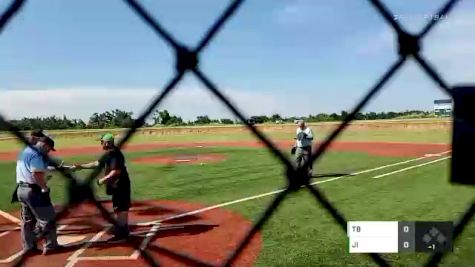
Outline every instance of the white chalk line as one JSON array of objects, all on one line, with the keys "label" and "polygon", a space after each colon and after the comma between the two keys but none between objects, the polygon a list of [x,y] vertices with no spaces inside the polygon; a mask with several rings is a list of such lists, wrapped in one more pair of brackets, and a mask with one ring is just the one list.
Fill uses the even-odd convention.
[{"label": "white chalk line", "polygon": [[[14,216],[9,213],[2,210],[0,210],[0,216],[1,216],[15,224],[20,224],[21,222],[22,221],[18,218]],[[0,263],[9,263],[20,256],[23,252],[21,249],[20,251],[16,253],[5,259],[0,259]],[[0,234],[0,237],[4,236],[12,232],[13,231],[7,231]]]},{"label": "white chalk line", "polygon": [[[18,218],[14,216],[9,213],[2,210],[0,210],[0,216],[1,216],[15,224],[21,225],[21,220]],[[15,230],[17,230],[21,227],[18,226],[8,231],[6,231],[2,233],[0,233],[0,237],[4,236]]]},{"label": "white chalk line", "polygon": [[[131,255],[127,256],[81,256],[93,243],[98,241],[107,231],[111,226],[102,231],[98,233],[94,236],[79,249],[77,250],[67,259],[68,263],[65,267],[70,267],[74,266],[77,262],[82,261],[93,261],[95,260],[102,261],[127,260],[135,260],[139,258],[140,252],[139,250],[135,250]],[[140,246],[140,247],[148,245],[148,241],[144,240],[151,240],[152,236],[158,231],[159,225],[152,227],[152,230],[148,233]],[[155,227],[158,229],[154,230],[154,228]],[[146,245],[141,245],[144,243]]]},{"label": "white chalk line", "polygon": [[379,175],[372,177],[373,179],[377,179],[389,176],[395,174],[407,171],[413,169],[425,166],[431,164],[437,163],[437,162],[445,160],[451,158],[451,156],[446,156],[448,157],[445,157],[434,160],[420,164],[413,166],[397,170],[392,172]]},{"label": "white chalk line", "polygon": [[[14,261],[21,256],[22,256],[23,252],[22,248],[21,250],[16,253],[5,259],[0,260],[0,263],[10,263]],[[58,226],[58,230],[61,230],[67,227],[67,225],[63,225],[59,227]]]},{"label": "white chalk line", "polygon": [[[136,258],[132,258],[131,256],[88,256],[86,257],[79,257],[76,263],[79,261],[97,261],[95,260],[101,261],[105,261],[130,260],[136,260]],[[68,266],[74,266],[72,265],[65,265]]]},{"label": "white chalk line", "polygon": [[175,162],[189,162],[192,160],[186,159],[176,159]]},{"label": "white chalk line", "polygon": [[18,218],[14,216],[9,213],[2,210],[0,210],[0,216],[1,216],[10,221],[14,223],[19,224],[21,223],[21,220]]},{"label": "white chalk line", "polygon": [[148,245],[159,230],[161,225],[162,224],[158,223],[154,225],[153,225],[149,232],[147,233],[145,238],[141,243],[138,251],[137,248],[131,256],[133,259],[138,259],[140,252],[141,251],[145,250]]},{"label": "white chalk line", "polygon": [[64,266],[67,267],[71,267],[75,265],[79,260],[79,256],[88,248],[89,248],[92,243],[97,241],[106,233],[109,228],[106,228],[106,229],[100,232],[95,235],[79,249],[74,252],[67,260],[69,262]]}]

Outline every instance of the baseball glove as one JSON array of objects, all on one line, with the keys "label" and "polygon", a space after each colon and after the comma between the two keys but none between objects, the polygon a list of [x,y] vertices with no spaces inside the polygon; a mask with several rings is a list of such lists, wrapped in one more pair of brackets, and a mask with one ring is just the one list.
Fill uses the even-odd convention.
[{"label": "baseball glove", "polygon": [[293,156],[296,152],[296,146],[293,146],[291,149],[291,153]]}]

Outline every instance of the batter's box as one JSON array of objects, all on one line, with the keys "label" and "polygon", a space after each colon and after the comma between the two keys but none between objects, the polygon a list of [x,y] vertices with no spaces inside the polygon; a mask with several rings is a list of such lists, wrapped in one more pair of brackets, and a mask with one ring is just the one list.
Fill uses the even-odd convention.
[{"label": "batter's box", "polygon": [[[0,233],[0,264],[6,264],[12,262],[15,258],[19,257],[22,250],[22,246],[20,234],[20,229],[10,231],[5,231]],[[13,226],[9,228],[14,228]]]},{"label": "batter's box", "polygon": [[[46,257],[40,254],[30,256],[25,265],[28,266],[36,266],[40,267],[45,266],[65,266],[58,263],[64,263],[69,256],[73,254],[75,250],[82,246],[83,242],[92,238],[93,234],[64,234],[63,231],[68,231],[75,226],[64,225],[58,226],[58,243],[59,243],[68,247],[67,249],[63,250],[59,253],[49,255],[47,261],[44,260]],[[21,230],[18,227],[13,230],[4,232],[0,234],[0,266],[11,266],[18,260],[19,260],[22,254]],[[43,241],[38,241],[38,248],[42,249]]]},{"label": "batter's box", "polygon": [[[103,257],[115,257],[119,256],[127,258],[135,258],[138,256],[135,252],[135,248],[142,242],[145,237],[143,234],[150,232],[152,226],[130,226],[131,236],[127,242],[117,243],[109,243],[106,241],[113,236],[105,231],[96,234],[90,242],[90,244],[78,258],[80,259],[84,258]],[[140,236],[134,236],[137,232]]]}]

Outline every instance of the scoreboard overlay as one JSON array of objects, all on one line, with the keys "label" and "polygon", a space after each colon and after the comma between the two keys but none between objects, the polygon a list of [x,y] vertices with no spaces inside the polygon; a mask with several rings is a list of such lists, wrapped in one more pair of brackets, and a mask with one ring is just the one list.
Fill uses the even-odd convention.
[{"label": "scoreboard overlay", "polygon": [[449,252],[453,251],[453,236],[454,226],[453,222],[408,221],[350,221],[347,225],[347,234],[349,241],[349,253],[377,253],[430,252]]}]

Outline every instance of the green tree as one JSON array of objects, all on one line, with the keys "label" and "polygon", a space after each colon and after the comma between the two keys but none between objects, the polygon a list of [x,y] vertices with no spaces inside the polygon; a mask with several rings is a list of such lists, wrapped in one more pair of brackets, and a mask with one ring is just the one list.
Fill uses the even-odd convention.
[{"label": "green tree", "polygon": [[207,115],[203,115],[201,116],[197,116],[197,119],[195,120],[195,124],[210,124],[211,122],[211,121]]},{"label": "green tree", "polygon": [[341,111],[340,119],[343,120],[348,116],[348,112],[346,111]]},{"label": "green tree", "polygon": [[219,121],[223,124],[234,124],[234,122],[230,119],[224,118],[226,119],[222,119]]},{"label": "green tree", "polygon": [[283,120],[281,116],[282,115],[277,114],[273,114],[270,119],[274,122],[277,121]]}]

